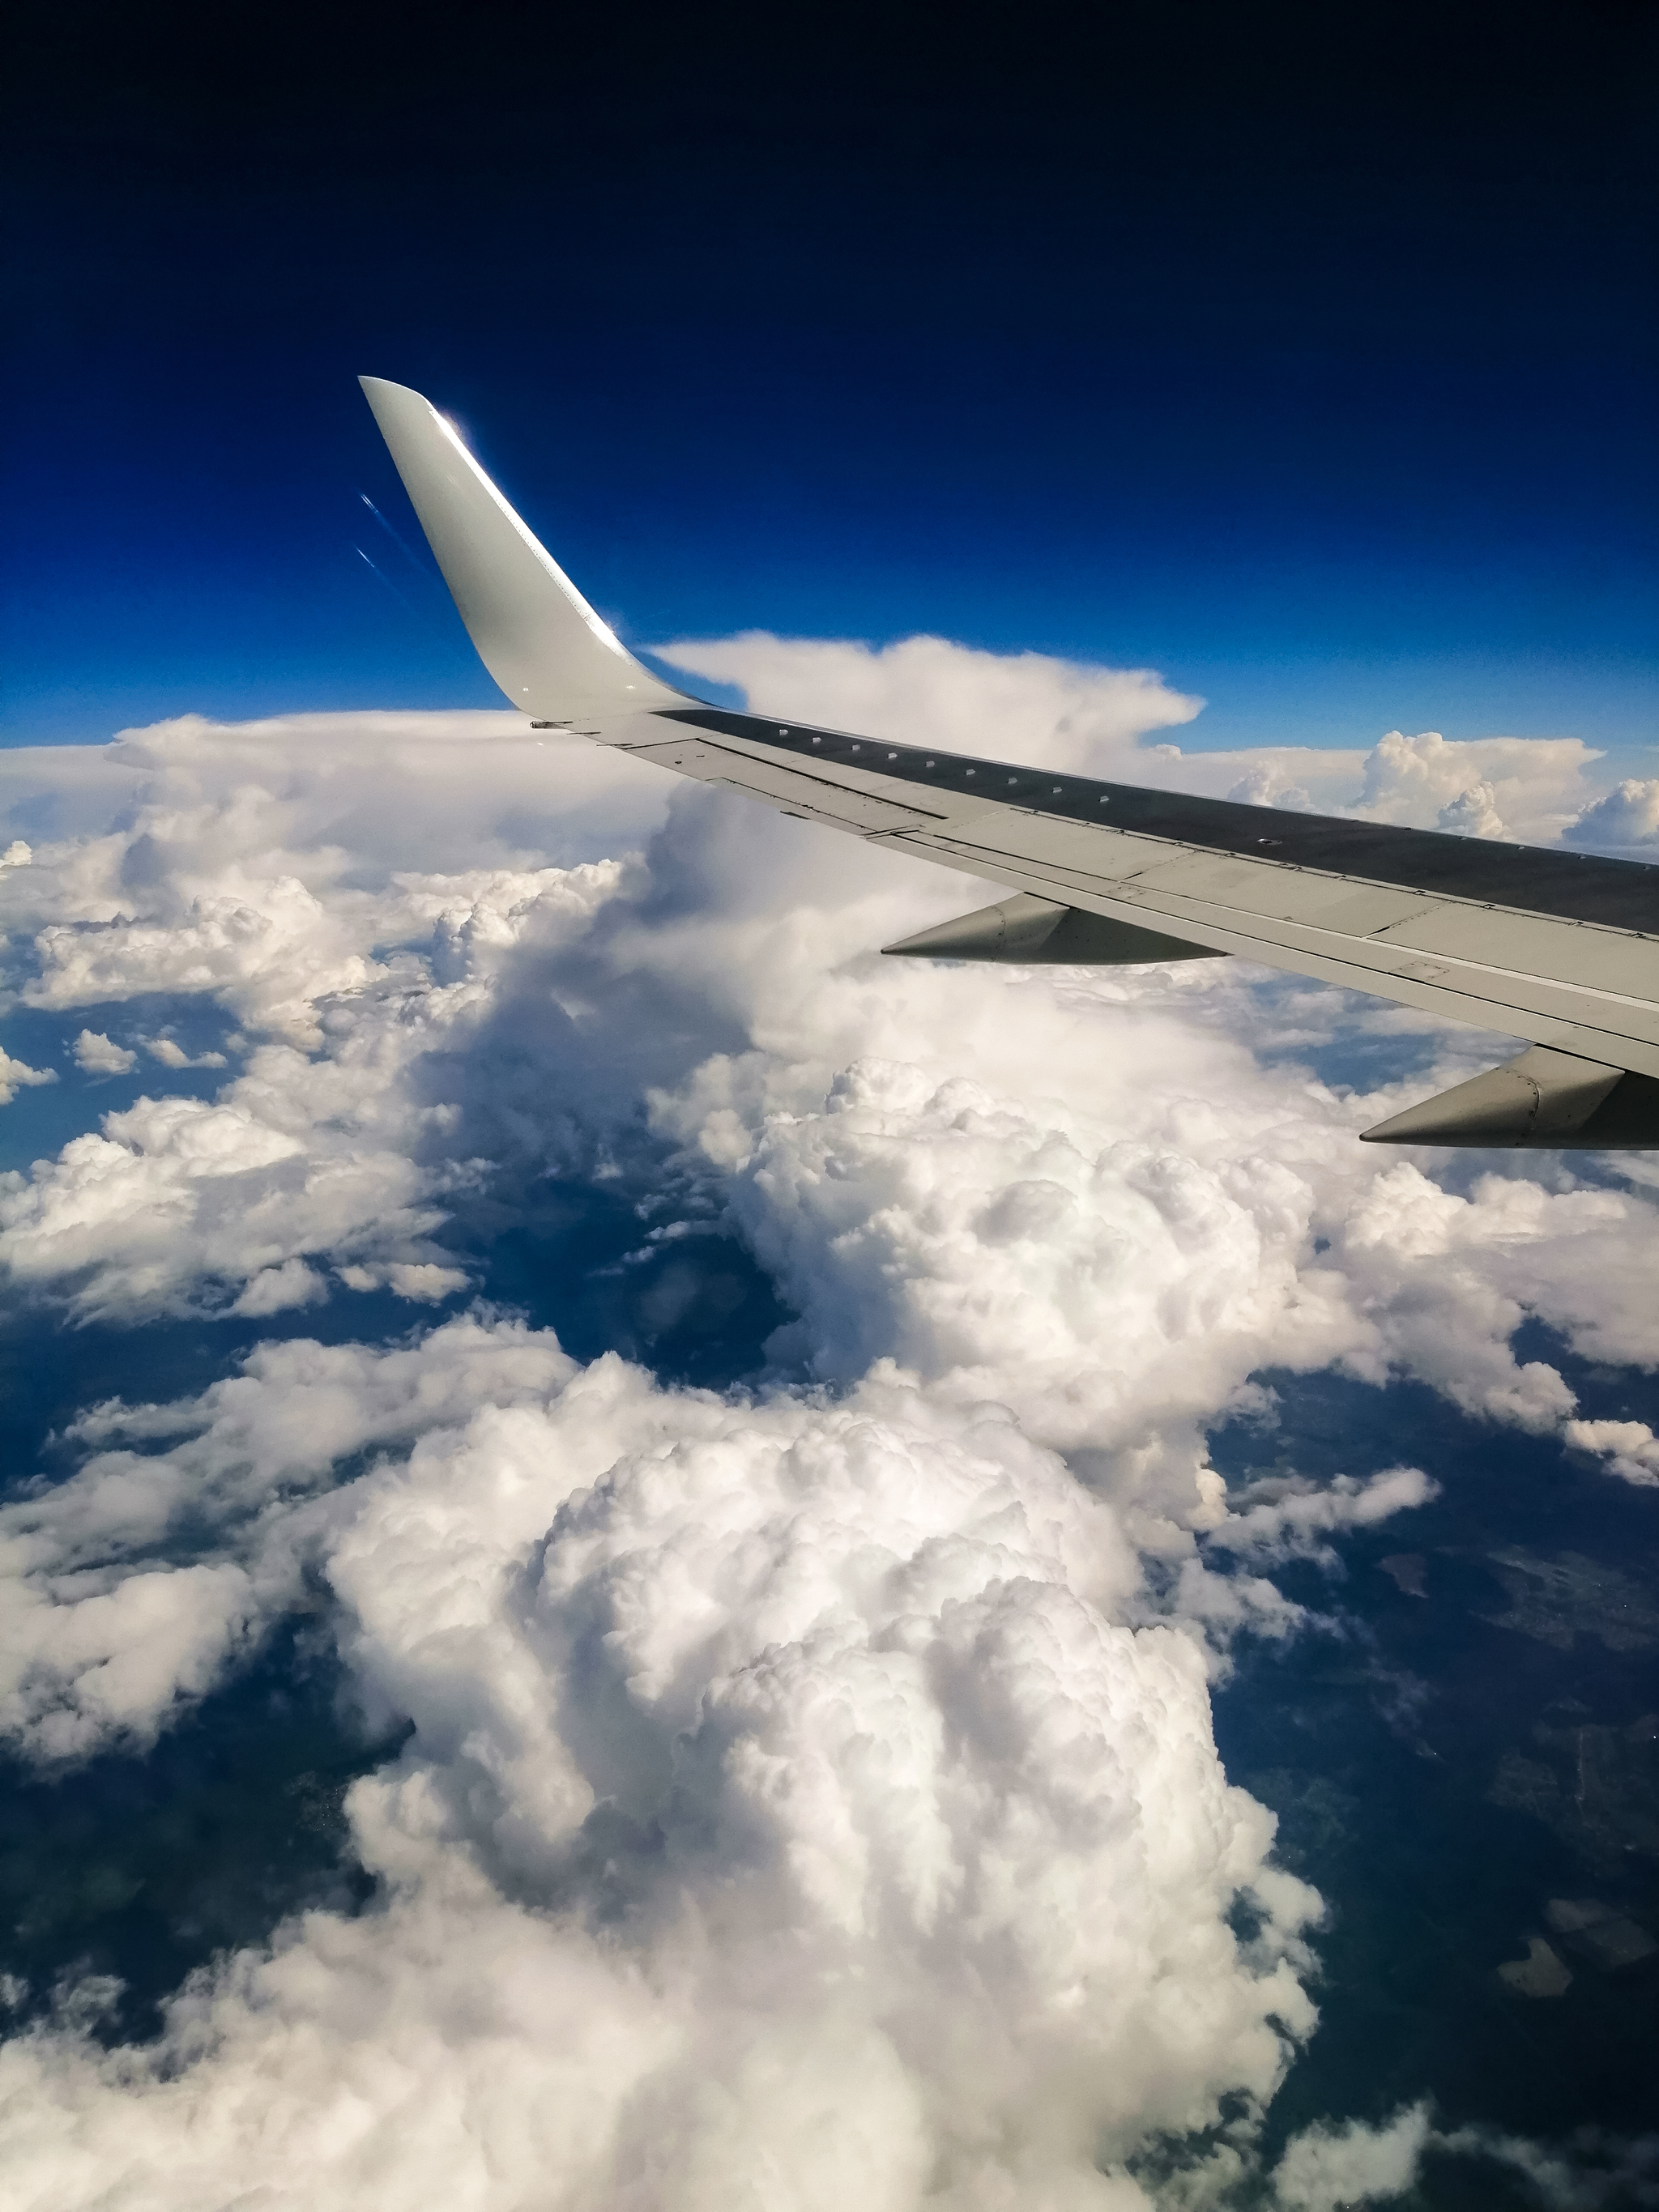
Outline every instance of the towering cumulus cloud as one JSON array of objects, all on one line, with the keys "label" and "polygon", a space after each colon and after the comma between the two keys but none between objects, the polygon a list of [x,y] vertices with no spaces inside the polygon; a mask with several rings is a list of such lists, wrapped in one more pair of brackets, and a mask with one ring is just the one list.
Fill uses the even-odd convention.
[{"label": "towering cumulus cloud", "polygon": [[[1370,1462],[1231,1494],[1204,1447],[1217,1416],[1258,1405],[1262,1366],[1418,1377],[1483,1418],[1565,1441],[1650,1483],[1647,1431],[1583,1419],[1558,1370],[1511,1350],[1529,1315],[1600,1360],[1659,1359],[1659,1316],[1632,1291],[1652,1212],[1641,1182],[1485,1173],[1458,1182],[1353,1143],[1425,1058],[1455,1073],[1480,1044],[1225,963],[1122,971],[968,972],[879,959],[873,947],[984,896],[975,887],[533,733],[510,714],[167,724],[94,754],[0,761],[0,794],[33,838],[0,872],[11,1004],[81,1117],[0,1188],[7,1297],[108,1331],[235,1316],[240,1349],[216,1378],[82,1403],[52,1466],[0,1504],[0,1730],[46,1773],[103,1750],[136,1759],[302,1609],[321,1623],[357,1707],[402,1743],[349,1797],[351,1848],[376,1883],[362,1911],[312,1910],[188,1981],[150,2044],[94,2032],[109,1990],[69,1984],[0,2046],[0,2159],[19,2205],[570,2208],[1197,2206],[1257,2186],[1286,2206],[1383,2200],[1437,2142],[1425,2113],[1306,2133],[1265,2176],[1255,2148],[1262,2110],[1318,2020],[1310,1986],[1322,1900],[1275,1861],[1273,1819],[1223,1773],[1208,1698],[1239,1637],[1291,1635],[1304,1618],[1272,1575],[1433,1495],[1434,1470]],[[629,1209],[638,1233],[611,1273],[657,1265],[669,1304],[723,1296],[709,1254],[742,1248],[787,1309],[740,1385],[692,1389],[613,1351],[585,1363],[495,1292],[492,1240],[553,1178]],[[1195,710],[1149,678],[971,655],[929,640],[885,654],[744,639],[681,655],[723,679],[847,688],[846,720],[949,719],[955,740],[1093,760]],[[1444,809],[1477,786],[1565,826],[1595,802],[1579,754],[1457,760],[1407,740],[1345,770],[1354,810]],[[1329,769],[1276,756],[1203,769],[1304,793]],[[1309,1057],[1361,1036],[1367,1093],[1315,1076]]]}]

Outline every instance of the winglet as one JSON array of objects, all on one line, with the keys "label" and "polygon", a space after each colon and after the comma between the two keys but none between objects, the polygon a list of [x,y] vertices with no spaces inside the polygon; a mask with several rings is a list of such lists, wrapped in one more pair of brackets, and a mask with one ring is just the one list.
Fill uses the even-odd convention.
[{"label": "winglet", "polygon": [[629,654],[479,466],[455,429],[418,392],[384,380],[362,376],[359,380],[471,640],[489,671],[512,703],[540,720],[568,723],[685,702],[685,696],[656,678]]}]

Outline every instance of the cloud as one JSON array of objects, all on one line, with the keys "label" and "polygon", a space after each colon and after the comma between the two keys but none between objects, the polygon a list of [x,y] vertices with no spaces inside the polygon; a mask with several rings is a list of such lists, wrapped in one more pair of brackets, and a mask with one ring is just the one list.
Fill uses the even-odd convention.
[{"label": "cloud", "polygon": [[355,990],[374,971],[373,915],[343,878],[353,870],[386,882],[394,870],[522,867],[528,854],[578,862],[629,849],[659,823],[668,798],[663,777],[601,747],[540,738],[513,713],[299,716],[230,726],[191,716],[122,735],[104,749],[15,748],[0,758],[0,808],[64,823],[64,836],[37,845],[31,868],[0,871],[0,920],[14,933],[10,984],[29,1004],[52,1010],[117,1002],[158,992],[206,994],[254,1028],[315,1047],[317,994]]},{"label": "cloud", "polygon": [[165,1036],[146,1042],[146,1050],[166,1067],[175,1070],[199,1067],[222,1068],[228,1064],[225,1055],[215,1051],[205,1052],[193,1058],[188,1055],[174,1040]]},{"label": "cloud", "polygon": [[1482,781],[1473,784],[1439,810],[1435,827],[1448,833],[1493,840],[1504,839],[1507,829],[1498,809],[1496,792],[1492,782]]},{"label": "cloud", "polygon": [[234,1314],[250,1317],[263,1317],[327,1299],[328,1287],[324,1278],[298,1258],[291,1258],[251,1276],[229,1310]]},{"label": "cloud", "polygon": [[1636,1421],[1573,1419],[1564,1424],[1563,1439],[1575,1449],[1606,1457],[1609,1472],[1638,1486],[1659,1486],[1659,1440],[1648,1425]]},{"label": "cloud", "polygon": [[[247,1056],[215,1097],[141,1098],[0,1191],[0,1251],[12,1292],[119,1326],[209,1310],[253,1322],[390,1288],[421,1323],[395,1345],[265,1340],[210,1388],[166,1404],[88,1407],[64,1439],[72,1471],[0,1507],[0,1722],[17,1750],[49,1765],[150,1740],[302,1604],[335,1643],[359,1704],[414,1734],[349,1799],[354,1844],[381,1886],[370,1911],[307,1914],[181,1990],[155,2047],[101,2051],[65,2015],[0,2045],[0,2142],[24,2203],[219,2205],[228,2195],[664,2208],[756,2201],[1145,2205],[1128,2166],[1151,2139],[1229,2124],[1234,2166],[1316,2010],[1307,1993],[1319,1900],[1274,1863],[1272,1817],[1225,1778],[1210,1732],[1207,1680],[1232,1637],[1297,1629],[1272,1570],[1427,1500],[1444,1470],[1372,1468],[1227,1492],[1203,1435],[1262,1365],[1419,1378],[1482,1417],[1604,1449],[1558,1370],[1512,1348],[1528,1316],[1603,1362],[1659,1355],[1641,1276],[1653,1220],[1644,1186],[1433,1170],[1354,1143],[1404,1085],[1350,1097],[1263,1041],[1391,1022],[1333,994],[1285,994],[1242,968],[974,973],[881,960],[874,947],[985,894],[923,866],[659,780],[636,763],[536,743],[505,716],[301,718],[238,730],[185,720],[63,767],[54,834],[1,881],[11,997],[45,1018],[137,1001],[158,1038],[210,1005],[237,1022]],[[517,1202],[550,1173],[604,1176],[650,1240],[710,1224],[746,1241],[795,1311],[745,1390],[678,1391],[612,1355],[582,1366],[548,1334],[484,1308],[435,1324],[429,1309],[466,1287],[446,1215]],[[823,686],[823,720],[916,716],[964,747],[1134,762],[1137,737],[1193,709],[1152,679],[918,642],[884,653],[745,640],[726,664]],[[1484,781],[1506,823],[1583,777],[1577,755],[1460,757],[1402,738],[1364,803],[1441,811]],[[1409,2166],[1425,2140],[1411,2115],[1376,2130],[1326,2127],[1289,2146],[1274,2185],[1302,2210]],[[1319,796],[1319,775],[1279,755],[1159,766]],[[51,763],[0,763],[32,807]]]},{"label": "cloud", "polygon": [[[839,1387],[879,1365],[963,1407],[994,1398],[1187,1555],[1220,1508],[1200,1431],[1255,1366],[1341,1364],[1371,1380],[1415,1374],[1474,1411],[1547,1431],[1575,1413],[1571,1392],[1546,1362],[1516,1363],[1510,1340],[1533,1312],[1594,1358],[1659,1358],[1639,1276],[1650,1203],[1640,1190],[1559,1188],[1494,1176],[1459,1194],[1351,1139],[1389,1100],[1340,1100],[1294,1067],[1260,1064],[1261,1004],[1237,969],[979,975],[880,961],[867,950],[960,897],[950,877],[694,793],[681,793],[648,861],[416,872],[342,859],[326,813],[276,861],[258,837],[289,836],[293,823],[244,804],[251,769],[280,786],[271,748],[307,774],[295,727],[226,733],[189,724],[126,743],[159,765],[131,827],[41,854],[28,876],[73,938],[137,854],[157,910],[199,915],[227,883],[292,882],[304,894],[263,1041],[216,1099],[142,1099],[0,1193],[0,1256],[15,1282],[104,1321],[229,1308],[252,1318],[381,1286],[419,1304],[455,1295],[468,1278],[440,1242],[445,1211],[486,1176],[544,1172],[550,1144],[594,1158],[621,1140],[645,1093],[657,1131],[775,1275],[803,1318],[773,1349]],[[269,950],[250,922],[233,973],[202,966],[190,921],[130,947],[112,923],[105,977],[137,994],[161,972],[246,1016]],[[327,722],[329,772],[349,784],[361,767],[342,720]],[[407,799],[411,846],[424,842],[422,810],[456,805],[447,780]],[[875,659],[860,673],[908,696],[915,672]],[[1012,678],[1036,684],[1033,722],[1051,706],[1051,676],[1019,662]],[[362,757],[382,763],[386,718],[368,718]],[[46,939],[40,975],[62,976],[58,939]]]},{"label": "cloud", "polygon": [[280,1124],[283,1092],[302,1079],[296,1056],[276,1048],[257,1057],[248,1099],[146,1099],[105,1118],[102,1133],[74,1138],[56,1159],[0,1179],[0,1260],[15,1285],[59,1295],[80,1319],[137,1321],[167,1312],[221,1310],[252,1295],[251,1313],[278,1310],[248,1285],[298,1265],[307,1253],[384,1253],[388,1245],[419,1262],[441,1211],[424,1201],[429,1182],[406,1158],[373,1141],[360,1099],[338,1099],[335,1117],[298,1135]]},{"label": "cloud", "polygon": [[1439,1495],[1441,1486],[1418,1468],[1396,1468],[1360,1481],[1340,1475],[1322,1487],[1285,1477],[1257,1482],[1233,1500],[1231,1511],[1205,1529],[1206,1544],[1274,1563],[1294,1557],[1334,1557],[1326,1539],[1346,1528],[1372,1526],[1400,1511],[1419,1507]]},{"label": "cloud", "polygon": [[83,1028],[74,1042],[73,1055],[76,1064],[83,1072],[97,1076],[112,1076],[129,1073],[137,1064],[137,1054],[113,1042],[106,1034]]},{"label": "cloud", "polygon": [[398,1296],[418,1304],[436,1304],[467,1288],[469,1280],[465,1271],[432,1263],[394,1262],[373,1266],[344,1265],[337,1271],[342,1281],[352,1289],[364,1291],[388,1286]]},{"label": "cloud", "polygon": [[1527,2201],[1556,2212],[1610,2212],[1613,2207],[1651,2203],[1659,2173],[1659,2138],[1622,2138],[1586,2130],[1569,2151],[1479,2124],[1444,2130],[1435,2126],[1428,2103],[1419,2101],[1374,2126],[1360,2121],[1316,2124],[1291,2139],[1271,2177],[1271,2192],[1266,2200],[1274,2212],[1358,2212],[1362,2206],[1414,2203],[1425,2164],[1443,2169],[1452,2161],[1465,2166],[1461,2185],[1467,2193],[1481,2171],[1504,2171],[1523,2184]]},{"label": "cloud", "polygon": [[1586,807],[1563,832],[1565,842],[1594,850],[1613,851],[1633,850],[1638,857],[1647,857],[1643,849],[1659,846],[1659,779],[1627,779]]},{"label": "cloud", "polygon": [[999,757],[1098,773],[1141,733],[1189,722],[1202,709],[1202,700],[1173,691],[1151,670],[1123,671],[1067,662],[1035,653],[999,656],[924,635],[877,649],[859,642],[781,639],[761,631],[723,640],[676,642],[656,648],[659,657],[689,673],[745,689],[755,711],[789,715],[818,725],[976,750],[975,732],[994,728]]},{"label": "cloud", "polygon": [[1613,2212],[1616,2207],[1651,2203],[1659,2190],[1659,2137],[1620,2138],[1602,2132],[1581,2138],[1568,2149],[1550,2147],[1492,2128],[1468,2126],[1431,2138],[1432,2148],[1444,2154],[1469,2158],[1508,2169],[1525,2184],[1534,2201],[1551,2212]]},{"label": "cloud", "polygon": [[1659,1321],[1644,1291],[1643,1244],[1654,1218],[1644,1188],[1576,1187],[1571,1175],[1554,1190],[1525,1175],[1478,1175],[1467,1194],[1447,1190],[1414,1165],[1406,1163],[1380,1173],[1342,1226],[1342,1262],[1362,1281],[1382,1320],[1378,1342],[1394,1364],[1434,1383],[1467,1409],[1542,1430],[1570,1408],[1556,1370],[1534,1361],[1518,1369],[1499,1349],[1523,1314],[1533,1314],[1562,1333],[1582,1357],[1645,1367],[1659,1364]]},{"label": "cloud", "polygon": [[[1582,816],[1601,753],[1577,739],[1503,738],[1451,741],[1432,730],[1411,735],[1390,730],[1368,752],[1279,749],[1249,768],[1224,793],[1229,798],[1492,839],[1544,844],[1558,842]],[[1182,787],[1212,789],[1243,756],[1197,755],[1140,779],[1158,783],[1177,779]]]},{"label": "cloud", "polygon": [[20,1088],[40,1086],[55,1083],[58,1079],[55,1071],[36,1069],[0,1050],[0,1106],[11,1103]]},{"label": "cloud", "polygon": [[1425,2104],[1402,2110],[1390,2121],[1376,2129],[1357,2121],[1335,2128],[1316,2126],[1290,2142],[1273,2175],[1279,2203],[1288,2212],[1333,2212],[1399,2199],[1413,2185],[1430,2132],[1430,2114]]},{"label": "cloud", "polygon": [[[497,1411],[546,1393],[575,1371],[553,1340],[509,1321],[455,1320],[411,1347],[325,1346],[306,1340],[261,1346],[230,1376],[193,1400],[134,1407],[115,1401],[89,1409],[66,1431],[65,1445],[86,1455],[72,1475],[0,1506],[0,1729],[27,1753],[52,1762],[82,1757],[114,1741],[141,1746],[254,1645],[271,1620],[296,1602],[338,1513],[336,1469],[371,1448],[405,1449],[416,1434],[434,1438],[484,1404]],[[273,1312],[316,1295],[291,1279]]]},{"label": "cloud", "polygon": [[[332,912],[316,901],[318,928],[288,945],[281,1003],[266,1005],[264,1021],[277,1037],[252,1050],[245,1073],[212,1099],[145,1097],[65,1146],[58,1158],[0,1182],[0,1261],[14,1280],[64,1297],[82,1319],[143,1320],[161,1313],[225,1309],[260,1315],[295,1302],[282,1285],[320,1296],[313,1259],[326,1258],[349,1288],[391,1287],[397,1295],[428,1304],[464,1286],[467,1279],[430,1242],[444,1215],[442,1196],[469,1178],[468,1162],[443,1152],[442,1129],[455,1110],[418,1097],[417,1070],[434,1049],[459,1052],[488,1005],[489,968],[533,913],[542,929],[585,920],[618,878],[615,863],[531,873],[498,871],[447,879],[440,896],[420,877],[392,880],[376,898],[348,895]],[[411,933],[432,947],[428,963],[340,953],[347,930],[382,946]],[[256,1030],[244,983],[210,969],[195,975],[196,990],[232,1005]],[[149,1048],[167,1066],[212,1066],[219,1054],[188,1059],[165,1039]],[[141,947],[139,970],[121,986],[135,994],[155,979],[155,961]],[[322,1046],[319,1060],[288,1040],[296,1024]],[[266,951],[256,931],[242,945],[262,975]],[[134,948],[111,946],[112,964]]]},{"label": "cloud", "polygon": [[[408,1452],[337,1498],[325,1563],[361,1694],[414,1719],[404,1753],[351,1796],[357,1845],[388,1884],[386,1910],[355,1922],[313,1913],[265,1956],[243,1955],[184,1994],[160,2046],[107,2059],[60,2033],[0,2049],[9,2171],[71,2203],[112,2169],[131,2203],[212,2203],[234,2155],[239,2189],[288,2187],[300,2171],[319,2204],[358,2203],[368,2172],[387,2195],[606,2203],[645,2184],[663,2205],[729,2202],[746,2190],[836,2203],[854,2183],[897,2207],[942,2174],[946,2203],[1079,2187],[1153,2126],[1201,2125],[1229,2088],[1263,2100],[1314,2014],[1297,1983],[1312,1893],[1270,1865],[1271,1818],[1224,1778],[1211,1741],[1203,1662],[1182,1637],[1112,1619],[1135,1565],[1110,1513],[1003,1413],[967,1423],[892,1385],[752,1405],[661,1389],[611,1357],[581,1370],[521,1329],[468,1322],[430,1340],[425,1358],[288,1346],[205,1405],[135,1419],[138,1434],[185,1420],[234,1491],[233,1431],[276,1465],[313,1467],[324,1413],[336,1446],[363,1433],[354,1408],[425,1394],[428,1422]],[[1241,1889],[1256,1899],[1262,1931],[1242,1945],[1225,1918]],[[90,1432],[125,1433],[112,1410]]]},{"label": "cloud", "polygon": [[[1295,1067],[1260,1064],[1261,1003],[1235,963],[1201,972],[973,974],[880,961],[867,951],[962,896],[949,877],[688,792],[641,863],[416,872],[343,863],[333,844],[283,849],[318,919],[290,946],[276,1030],[216,1099],[143,1099],[0,1192],[0,1255],[16,1285],[104,1321],[227,1309],[252,1319],[383,1286],[419,1305],[456,1295],[468,1278],[440,1243],[445,1210],[488,1176],[526,1176],[622,1142],[643,1095],[684,1176],[746,1237],[803,1316],[773,1351],[838,1388],[878,1369],[962,1407],[996,1401],[1134,1517],[1135,1537],[1181,1565],[1188,1599],[1219,1635],[1218,1593],[1200,1583],[1199,1541],[1228,1510],[1201,1432],[1255,1367],[1268,1364],[1425,1378],[1472,1411],[1547,1431],[1575,1414],[1571,1394],[1547,1363],[1516,1364],[1510,1340],[1531,1312],[1599,1359],[1659,1357],[1650,1305],[1638,1293],[1650,1203],[1641,1191],[1551,1189],[1522,1177],[1488,1176],[1462,1194],[1351,1139],[1390,1101],[1339,1099]],[[270,876],[257,836],[287,832],[239,800],[258,744],[191,726],[176,805],[167,771],[130,830],[43,855],[30,874],[74,930],[74,885],[90,912],[137,849],[152,897],[177,904],[169,868],[212,886],[206,850],[221,836],[239,881]],[[245,1002],[244,985],[210,967],[195,978],[198,995]],[[328,724],[333,770],[356,773],[345,730]],[[1297,1511],[1342,1516],[1342,1490]],[[266,955],[253,927],[243,942],[256,978]],[[375,763],[384,733],[371,720],[364,752]],[[124,988],[154,978],[148,951]],[[295,1018],[316,1050],[286,1041]],[[426,836],[412,795],[410,843]]]},{"label": "cloud", "polygon": [[1524,842],[1553,842],[1568,824],[1584,776],[1601,755],[1578,739],[1495,738],[1450,742],[1435,731],[1408,737],[1397,731],[1385,734],[1366,761],[1357,811],[1373,819],[1436,827],[1486,837],[1508,836]]},{"label": "cloud", "polygon": [[246,1574],[233,1563],[217,1563],[136,1571],[107,1580],[89,1572],[50,1588],[37,1580],[8,1586],[0,1656],[0,1729],[47,1761],[76,1758],[110,1740],[154,1741],[159,1717],[209,1688],[246,1644],[256,1609]]}]

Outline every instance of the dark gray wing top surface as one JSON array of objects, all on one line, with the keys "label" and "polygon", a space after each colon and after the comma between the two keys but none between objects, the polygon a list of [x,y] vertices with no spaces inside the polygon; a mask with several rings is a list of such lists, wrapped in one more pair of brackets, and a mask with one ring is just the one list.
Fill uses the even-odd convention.
[{"label": "dark gray wing top surface", "polygon": [[905,802],[925,804],[917,785],[960,798],[988,797],[1063,821],[1089,823],[1221,854],[1259,859],[1574,921],[1603,923],[1659,937],[1659,866],[1313,814],[1306,814],[1017,767],[994,760],[884,744],[696,704],[665,711],[658,719],[765,746],[800,763],[852,766],[910,787]]}]

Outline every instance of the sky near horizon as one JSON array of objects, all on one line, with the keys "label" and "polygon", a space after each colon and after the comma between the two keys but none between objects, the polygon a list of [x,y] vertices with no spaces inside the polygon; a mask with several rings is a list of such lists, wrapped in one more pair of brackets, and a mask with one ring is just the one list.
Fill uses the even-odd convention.
[{"label": "sky near horizon", "polygon": [[627,15],[538,27],[524,11],[363,13],[249,46],[232,18],[170,41],[115,9],[34,14],[23,35],[38,89],[11,122],[13,339],[8,349],[5,742],[93,742],[171,714],[489,705],[495,696],[441,592],[354,380],[367,372],[414,384],[462,422],[483,459],[587,592],[635,642],[762,630],[883,643],[913,634],[1157,672],[1206,704],[1186,744],[1372,744],[1385,730],[1583,738],[1635,774],[1654,757],[1653,305],[1642,248],[1652,178],[1640,98],[1650,21],[1633,9],[1407,8],[963,12],[948,33],[854,9],[804,27]]}]

